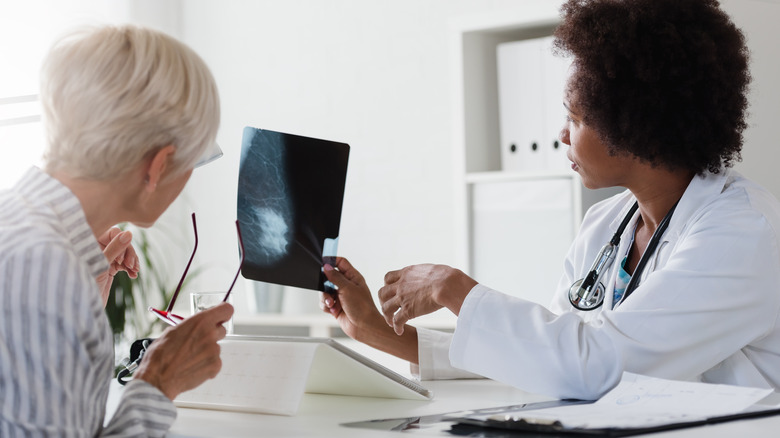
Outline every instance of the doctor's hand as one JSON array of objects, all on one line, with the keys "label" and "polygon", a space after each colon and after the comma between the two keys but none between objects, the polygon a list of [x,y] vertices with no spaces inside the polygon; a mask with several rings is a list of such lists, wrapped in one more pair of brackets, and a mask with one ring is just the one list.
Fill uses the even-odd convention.
[{"label": "doctor's hand", "polygon": [[337,256],[335,269],[329,265],[325,265],[324,272],[329,281],[333,283],[339,288],[336,294],[320,293],[320,307],[324,312],[329,313],[336,318],[342,330],[351,338],[363,342],[367,342],[366,335],[378,327],[384,327],[384,320],[373,300],[369,289],[362,274],[350,264],[348,260]]},{"label": "doctor's hand", "polygon": [[226,337],[226,329],[221,325],[232,317],[234,309],[229,303],[222,303],[187,318],[177,325],[166,329],[161,336],[154,341],[144,355],[142,362],[134,374],[134,379],[144,380],[156,387],[172,401],[182,392],[195,388],[207,380],[215,377],[221,369],[220,347],[216,342]]},{"label": "doctor's hand", "polygon": [[136,278],[140,269],[140,263],[136,253],[132,245],[132,233],[129,231],[123,231],[117,227],[113,227],[109,229],[98,238],[98,242],[103,252],[109,263],[109,269],[98,275],[97,279],[98,285],[103,301],[104,307],[107,302],[114,276],[120,271],[125,271],[130,278]]},{"label": "doctor's hand", "polygon": [[385,276],[385,286],[380,289],[378,294],[386,323],[394,329],[395,333],[399,335],[403,334],[405,323],[410,319],[433,312],[443,307],[447,308],[457,315],[466,296],[477,283],[461,271],[448,266],[442,265],[423,264],[410,266],[397,271],[388,272]]},{"label": "doctor's hand", "polygon": [[353,339],[415,364],[419,363],[417,333],[416,328],[408,325],[403,336],[397,336],[393,329],[386,324],[372,297],[369,289],[362,275],[345,258],[337,257],[335,269],[327,264],[324,268],[324,272],[329,281],[333,283],[339,288],[335,294],[320,293],[320,306],[324,312],[332,314],[337,320],[343,331]]}]

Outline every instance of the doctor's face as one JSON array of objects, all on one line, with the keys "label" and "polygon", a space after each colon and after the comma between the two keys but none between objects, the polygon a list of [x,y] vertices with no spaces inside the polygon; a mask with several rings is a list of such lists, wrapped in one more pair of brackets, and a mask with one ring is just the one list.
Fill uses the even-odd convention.
[{"label": "doctor's face", "polygon": [[618,186],[624,186],[627,173],[630,169],[631,159],[621,155],[611,155],[607,146],[596,131],[584,123],[584,116],[579,110],[576,104],[568,97],[564,102],[567,112],[567,119],[559,136],[561,141],[569,146],[567,157],[572,163],[572,169],[580,175],[584,186],[590,189],[594,189]]}]

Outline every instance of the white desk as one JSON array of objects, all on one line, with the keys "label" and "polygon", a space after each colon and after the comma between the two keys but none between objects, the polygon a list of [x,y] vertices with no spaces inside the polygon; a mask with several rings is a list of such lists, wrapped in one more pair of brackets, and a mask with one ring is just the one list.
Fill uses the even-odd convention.
[{"label": "white desk", "polygon": [[[416,436],[442,436],[436,433],[425,434],[421,431],[406,433],[344,427],[340,423],[352,422],[383,418],[394,418],[434,414],[478,408],[503,406],[527,402],[543,401],[542,397],[529,394],[495,382],[486,380],[447,381],[424,382],[427,387],[435,392],[435,399],[429,402],[341,396],[306,394],[296,417],[279,416],[179,408],[177,419],[167,437],[361,437],[412,438]],[[776,437],[780,428],[780,416],[759,419],[736,421],[717,425],[677,430],[644,436],[671,438],[691,438]],[[122,388],[113,381],[109,403],[116,403]]]},{"label": "white desk", "polygon": [[[532,394],[489,380],[458,380],[454,381],[427,381],[422,384],[434,392],[434,399],[430,401],[419,401],[311,394],[305,395],[296,416],[281,416],[180,408],[177,419],[167,437],[362,437],[413,438],[417,436],[443,436],[437,432],[432,431],[425,435],[423,430],[407,433],[345,427],[339,424],[360,421],[430,415],[473,409],[504,406],[550,400],[541,396]],[[736,421],[718,425],[677,430],[644,436],[671,438],[690,438],[777,437],[780,429],[780,416],[759,419]],[[347,340],[342,343],[400,373],[408,375],[408,364],[364,345]],[[113,380],[109,398],[108,415],[112,415],[121,394],[122,387]]]}]

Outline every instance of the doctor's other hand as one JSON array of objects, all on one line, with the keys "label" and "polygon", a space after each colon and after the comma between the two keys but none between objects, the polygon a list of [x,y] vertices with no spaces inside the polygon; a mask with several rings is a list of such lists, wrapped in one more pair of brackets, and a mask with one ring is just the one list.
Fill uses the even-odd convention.
[{"label": "doctor's other hand", "polygon": [[403,334],[405,323],[411,319],[423,315],[431,313],[445,306],[457,316],[466,296],[477,283],[460,270],[444,265],[423,264],[410,266],[400,270],[388,272],[385,276],[385,286],[380,289],[378,293],[383,314],[387,324],[393,328],[397,335]]},{"label": "doctor's other hand", "polygon": [[376,329],[384,326],[384,320],[372,298],[370,291],[361,273],[351,265],[347,259],[337,256],[335,266],[324,265],[324,272],[329,281],[333,283],[339,288],[335,294],[320,293],[320,306],[323,311],[332,315],[336,318],[342,330],[351,338],[363,342],[367,342],[366,335]]},{"label": "doctor's other hand", "polygon": [[172,401],[182,392],[195,388],[207,380],[215,377],[221,369],[220,347],[216,342],[226,337],[226,329],[221,325],[232,317],[234,310],[231,304],[224,303],[197,313],[185,319],[177,325],[166,329],[161,336],[154,341],[144,355],[141,364],[134,374],[134,379],[144,380],[156,387]]}]

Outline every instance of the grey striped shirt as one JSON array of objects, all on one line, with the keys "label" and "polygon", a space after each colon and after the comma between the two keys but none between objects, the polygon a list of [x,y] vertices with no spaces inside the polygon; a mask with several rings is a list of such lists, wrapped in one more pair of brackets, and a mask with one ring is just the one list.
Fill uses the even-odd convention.
[{"label": "grey striped shirt", "polygon": [[141,381],[131,382],[125,389],[116,413],[104,428],[104,418],[113,365],[112,337],[95,277],[109,266],[88,224],[78,199],[66,187],[37,168],[31,168],[13,188],[0,192],[0,348],[0,437],[33,436],[91,437],[96,436],[163,436],[175,419],[176,413],[172,402],[153,386]]}]

